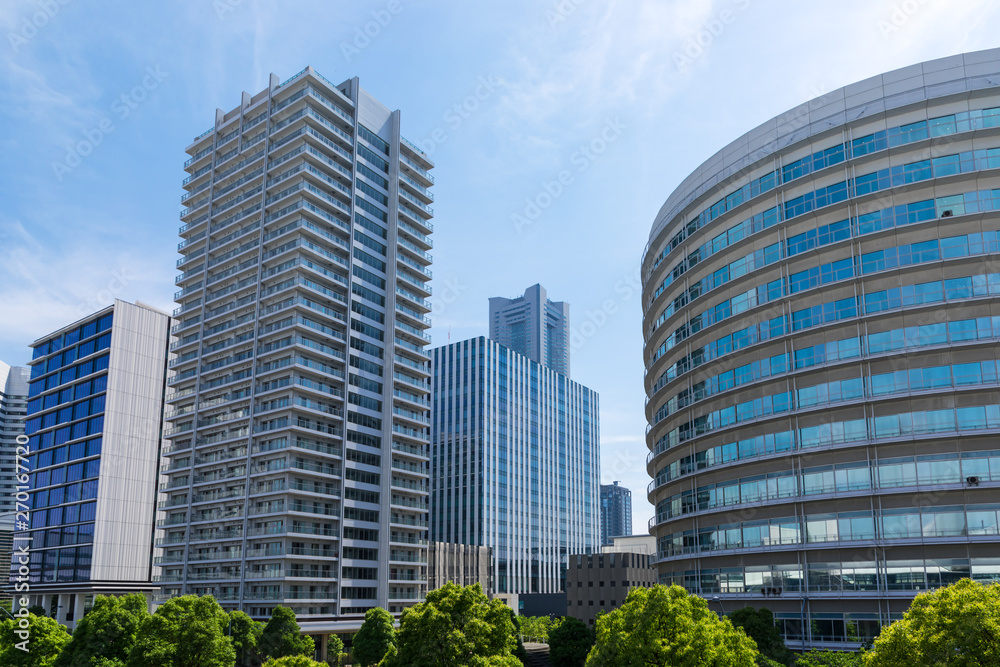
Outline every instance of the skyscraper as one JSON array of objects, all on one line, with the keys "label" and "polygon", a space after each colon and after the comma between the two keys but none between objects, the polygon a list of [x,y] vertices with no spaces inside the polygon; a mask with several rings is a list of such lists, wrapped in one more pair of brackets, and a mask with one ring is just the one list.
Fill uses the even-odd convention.
[{"label": "skyscraper", "polygon": [[26,407],[28,396],[28,385],[29,369],[22,367],[11,367],[0,360],[0,516],[15,510],[14,489],[15,485],[15,456],[18,436],[24,435]]},{"label": "skyscraper", "polygon": [[599,484],[600,472],[598,394],[563,375],[493,341],[478,337],[433,349],[431,453],[432,489],[431,533],[434,540],[493,547],[496,591],[503,594],[554,593],[562,590],[569,553],[590,553],[599,549]]},{"label": "skyscraper", "polygon": [[31,454],[28,458],[31,513],[29,529],[18,526],[17,539],[30,544],[29,605],[42,605],[50,616],[71,627],[80,619],[95,595],[151,591],[152,542],[154,528],[157,470],[162,424],[169,316],[148,306],[116,300],[114,304],[84,319],[41,338],[34,342],[26,426]]},{"label": "skyscraper", "polygon": [[365,611],[379,605],[396,614],[425,595],[428,479],[429,320],[432,162],[400,135],[400,111],[390,111],[361,88],[356,77],[336,86],[309,67],[282,83],[272,74],[269,86],[227,112],[217,111],[215,125],[189,145],[184,186],[176,318],[169,385],[168,437],[157,560],[163,599],[183,594],[213,594],[222,605],[263,619],[277,604],[292,608],[310,633],[359,628]]},{"label": "skyscraper", "polygon": [[[0,361],[0,563],[11,563],[12,543],[15,524],[16,498],[16,453],[19,441],[23,441],[28,390],[29,369],[22,367],[12,367]],[[4,586],[0,593],[0,601],[12,599],[9,587]]]},{"label": "skyscraper", "polygon": [[742,136],[703,164],[674,191],[656,217],[642,265],[650,489],[660,582],[678,584],[718,602],[717,612],[751,603],[770,607],[787,642],[799,646],[857,647],[903,613],[917,593],[968,577],[985,582],[1000,581],[998,495],[1000,480],[999,318],[1000,266],[1000,49],[929,61],[859,82],[791,110]]},{"label": "skyscraper", "polygon": [[546,291],[539,283],[526,289],[522,296],[511,299],[500,297],[489,298],[489,338],[494,341],[566,376],[570,377],[569,312],[569,303],[548,300]]},{"label": "skyscraper", "polygon": [[601,516],[601,546],[610,545],[614,543],[613,537],[627,536],[632,534],[632,506],[631,491],[624,487],[620,486],[618,481],[614,481],[611,485],[601,485],[600,490]]}]

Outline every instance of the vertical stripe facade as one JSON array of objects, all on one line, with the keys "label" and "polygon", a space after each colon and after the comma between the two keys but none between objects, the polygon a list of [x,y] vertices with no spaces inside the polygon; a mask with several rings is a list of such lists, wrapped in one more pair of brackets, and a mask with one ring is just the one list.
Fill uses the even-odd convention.
[{"label": "vertical stripe facade", "polygon": [[493,547],[494,551],[494,580],[499,593],[549,593],[562,591],[568,554],[593,551],[599,543],[599,441],[598,398],[596,392],[493,341],[478,337],[432,350],[431,536],[434,540]]}]

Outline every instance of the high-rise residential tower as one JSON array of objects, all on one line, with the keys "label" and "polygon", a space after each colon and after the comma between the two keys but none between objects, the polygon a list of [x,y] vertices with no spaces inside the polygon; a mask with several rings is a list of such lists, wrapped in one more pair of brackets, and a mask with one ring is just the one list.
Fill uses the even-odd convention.
[{"label": "high-rise residential tower", "polygon": [[434,540],[493,547],[496,591],[502,594],[556,593],[563,589],[569,553],[590,553],[600,548],[599,495],[600,468],[598,394],[547,367],[482,336],[433,349],[431,453],[432,489],[431,533]]},{"label": "high-rise residential tower", "polygon": [[504,346],[562,374],[570,377],[570,362],[569,303],[548,300],[546,291],[539,283],[526,289],[522,296],[513,298],[493,297],[489,299],[489,339],[497,342]]},{"label": "high-rise residential tower", "polygon": [[711,600],[715,611],[729,611],[748,603],[770,607],[786,640],[793,646],[857,647],[903,613],[917,593],[968,577],[985,582],[1000,581],[1000,450],[1000,353],[1000,49],[926,62],[861,81],[791,110],[742,136],[703,164],[676,189],[657,215],[642,265],[650,489],[660,582],[678,584]]},{"label": "high-rise residential tower", "polygon": [[[27,543],[30,549],[28,605],[43,605],[47,614],[72,628],[89,607],[94,595],[151,591],[152,547],[154,529],[157,469],[162,431],[169,316],[148,306],[116,300],[113,305],[34,342],[26,425],[29,447],[30,526],[17,525],[15,548]],[[13,563],[12,574],[20,569]]]},{"label": "high-rise residential tower", "polygon": [[614,481],[611,485],[600,485],[601,525],[601,546],[614,544],[614,537],[628,536],[632,534],[632,504],[631,491],[620,485],[618,481]]},{"label": "high-rise residential tower", "polygon": [[157,562],[163,597],[211,593],[226,609],[240,608],[256,618],[266,617],[277,604],[292,608],[308,632],[358,629],[366,610],[379,605],[396,614],[425,595],[428,479],[429,304],[432,162],[400,134],[400,112],[389,110],[360,87],[357,77],[336,86],[309,67],[282,83],[272,74],[270,85],[227,112],[217,111],[215,125],[189,145],[184,186],[176,318],[168,397],[169,409]]},{"label": "high-rise residential tower", "polygon": [[[29,369],[22,367],[12,367],[0,361],[0,563],[10,563],[15,522],[16,502],[16,453],[19,442],[23,442],[28,389]],[[11,599],[11,589],[5,585],[0,592],[0,601]]]},{"label": "high-rise residential tower", "polygon": [[18,436],[23,436],[25,429],[25,418],[28,395],[29,369],[22,367],[12,367],[0,360],[0,516],[15,511],[15,455]]}]

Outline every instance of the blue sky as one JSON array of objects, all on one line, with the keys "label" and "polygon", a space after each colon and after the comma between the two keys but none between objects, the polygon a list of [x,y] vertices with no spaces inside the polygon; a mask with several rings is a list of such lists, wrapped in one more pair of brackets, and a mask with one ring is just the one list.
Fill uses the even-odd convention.
[{"label": "blue sky", "polygon": [[352,2],[233,0],[135,1],[4,0],[0,13],[0,360],[24,364],[29,342],[121,297],[172,310],[184,147],[214,123],[214,109],[238,106],[242,91],[259,92],[273,71],[284,81],[308,64],[336,83],[354,76],[388,107],[402,109],[403,135],[426,148],[436,163],[434,344],[485,334],[489,296],[513,296],[540,281],[553,299],[571,302],[574,333],[573,377],[601,393],[603,481],[619,480],[633,490],[635,532],[643,532],[648,517],[641,323],[637,269],[654,216],[670,192],[687,174],[729,141],[792,106],[860,79],[920,61],[1000,45],[1000,4],[986,0],[849,0],[815,3],[768,0],[509,0],[502,2],[399,0]]}]

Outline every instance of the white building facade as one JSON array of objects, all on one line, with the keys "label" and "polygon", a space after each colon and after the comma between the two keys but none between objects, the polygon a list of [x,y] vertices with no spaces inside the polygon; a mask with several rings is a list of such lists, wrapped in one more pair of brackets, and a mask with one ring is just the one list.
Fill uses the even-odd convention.
[{"label": "white building facade", "polygon": [[217,111],[215,126],[189,145],[184,186],[176,318],[168,395],[168,425],[156,566],[163,599],[189,593],[214,595],[221,605],[265,619],[276,604],[292,608],[309,633],[357,629],[369,607],[382,606],[395,614],[422,599],[425,593],[428,483],[429,304],[432,162],[400,135],[400,111],[391,111],[361,89],[357,78],[335,85],[309,67],[282,83],[272,74],[270,85],[227,112]]}]

